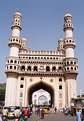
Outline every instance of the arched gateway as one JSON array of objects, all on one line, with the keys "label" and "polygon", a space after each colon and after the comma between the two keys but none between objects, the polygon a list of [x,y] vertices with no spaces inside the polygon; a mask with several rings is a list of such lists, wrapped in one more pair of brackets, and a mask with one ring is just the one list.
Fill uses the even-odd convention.
[{"label": "arched gateway", "polygon": [[5,106],[19,105],[20,106],[26,106],[32,103],[31,98],[33,92],[37,90],[42,88],[43,89],[50,93],[51,97],[51,104],[59,109],[67,106],[70,107],[71,103],[70,105],[71,98],[76,98],[76,79],[78,72],[78,62],[77,58],[74,57],[74,53],[75,43],[73,36],[73,32],[74,28],[72,22],[72,15],[67,13],[64,17],[64,27],[63,29],[65,33],[65,37],[64,38],[59,40],[57,50],[50,51],[40,50],[32,50],[28,48],[27,47],[27,41],[25,38],[21,38],[20,36],[20,32],[22,29],[21,22],[22,16],[20,12],[16,12],[14,15],[13,21],[11,26],[12,32],[12,34],[9,40],[10,53],[8,57],[7,56],[5,72],[7,77],[6,89]]},{"label": "arched gateway", "polygon": [[30,87],[28,90],[28,104],[32,104],[32,94],[36,91],[40,89],[44,89],[45,91],[49,92],[49,93],[51,97],[51,107],[54,103],[54,93],[53,86],[52,88],[50,84],[49,86],[49,84],[42,81],[39,81],[39,82],[31,86]]}]

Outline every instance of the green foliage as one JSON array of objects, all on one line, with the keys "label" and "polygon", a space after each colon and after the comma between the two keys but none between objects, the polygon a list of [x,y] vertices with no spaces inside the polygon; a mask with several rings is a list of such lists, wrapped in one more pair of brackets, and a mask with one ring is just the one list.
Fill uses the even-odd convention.
[{"label": "green foliage", "polygon": [[0,95],[3,94],[1,95],[5,94],[5,89],[0,89]]}]

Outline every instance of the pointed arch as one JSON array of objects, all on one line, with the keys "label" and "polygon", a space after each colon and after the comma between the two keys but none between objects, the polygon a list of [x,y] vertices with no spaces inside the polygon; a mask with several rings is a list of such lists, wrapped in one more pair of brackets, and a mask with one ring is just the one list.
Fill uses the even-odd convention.
[{"label": "pointed arch", "polygon": [[28,90],[28,104],[31,104],[32,102],[32,94],[36,91],[40,89],[43,89],[48,92],[51,96],[51,106],[53,104],[54,106],[54,91],[53,87],[48,84],[43,82],[38,82],[40,83],[33,84]]}]

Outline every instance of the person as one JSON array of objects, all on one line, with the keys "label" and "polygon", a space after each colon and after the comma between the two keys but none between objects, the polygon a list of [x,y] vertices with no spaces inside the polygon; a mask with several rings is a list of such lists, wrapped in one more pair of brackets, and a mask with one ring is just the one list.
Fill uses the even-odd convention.
[{"label": "person", "polygon": [[44,109],[42,107],[41,114],[41,119],[44,119]]},{"label": "person", "polygon": [[38,107],[37,110],[37,116],[40,116],[40,107]]},{"label": "person", "polygon": [[33,107],[31,103],[30,107],[30,111],[31,115],[33,111],[32,109]]},{"label": "person", "polygon": [[21,114],[20,107],[16,107],[14,111],[14,114],[15,118],[19,118],[20,114]]},{"label": "person", "polygon": [[26,116],[28,119],[29,110],[27,106],[22,112],[22,113],[25,119]]},{"label": "person", "polygon": [[84,108],[82,108],[82,110],[81,121],[84,121]]},{"label": "person", "polygon": [[55,114],[57,112],[57,108],[55,106],[54,110]]},{"label": "person", "polygon": [[2,113],[2,121],[4,116],[5,117],[7,118],[8,112],[8,108],[6,107],[4,107]]},{"label": "person", "polygon": [[81,121],[81,112],[78,108],[77,110],[76,115],[76,121]]}]

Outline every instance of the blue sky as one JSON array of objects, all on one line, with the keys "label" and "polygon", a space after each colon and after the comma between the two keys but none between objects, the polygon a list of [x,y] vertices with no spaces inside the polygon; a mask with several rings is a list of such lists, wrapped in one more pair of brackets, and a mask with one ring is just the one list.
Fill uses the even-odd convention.
[{"label": "blue sky", "polygon": [[23,29],[21,33],[21,36],[26,37],[28,40],[28,47],[29,47],[34,50],[56,50],[58,45],[58,40],[60,37],[64,37],[63,27],[64,17],[64,16],[67,12],[72,14],[73,18],[73,23],[75,27],[74,33],[74,37],[76,42],[77,47],[75,49],[75,57],[77,57],[78,58],[79,74],[77,78],[77,82],[78,94],[80,90],[84,93],[84,79],[83,75],[84,71],[83,72],[84,62],[84,53],[83,55],[84,49],[84,6],[84,0],[0,0],[0,51],[0,80],[1,82],[5,82],[6,81],[4,71],[5,66],[6,58],[9,54],[9,50],[10,50],[8,46],[9,37],[11,36],[11,24],[14,12],[18,10],[22,13],[22,25]]}]

